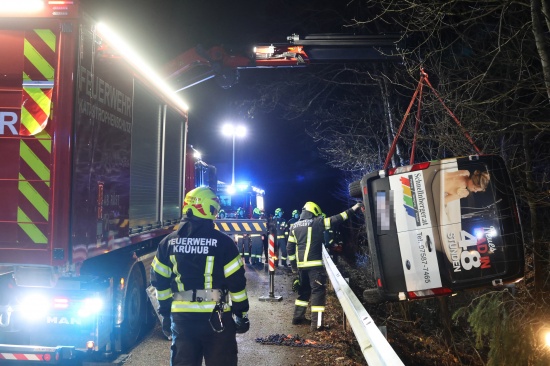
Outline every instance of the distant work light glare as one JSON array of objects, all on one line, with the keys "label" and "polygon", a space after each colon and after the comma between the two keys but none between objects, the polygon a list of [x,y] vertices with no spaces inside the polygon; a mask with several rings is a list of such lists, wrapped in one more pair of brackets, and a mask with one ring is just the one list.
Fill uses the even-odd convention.
[{"label": "distant work light glare", "polygon": [[244,137],[246,134],[246,128],[241,125],[234,125],[230,123],[225,123],[222,128],[222,133],[226,136],[232,137],[232,144],[233,148],[232,150],[233,154],[232,163],[232,182],[231,184],[234,188],[235,184],[235,137]]},{"label": "distant work light glare", "polygon": [[27,13],[38,12],[44,8],[44,1],[42,0],[0,0],[0,13]]}]

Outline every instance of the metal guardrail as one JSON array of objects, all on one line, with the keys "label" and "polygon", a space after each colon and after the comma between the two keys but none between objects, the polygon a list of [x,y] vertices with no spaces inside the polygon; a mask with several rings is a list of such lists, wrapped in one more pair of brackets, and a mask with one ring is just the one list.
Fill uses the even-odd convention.
[{"label": "metal guardrail", "polygon": [[384,336],[343,277],[332,260],[326,248],[323,248],[323,260],[332,285],[347,318],[350,324],[368,365],[373,366],[381,365],[386,366],[395,366],[404,365]]}]

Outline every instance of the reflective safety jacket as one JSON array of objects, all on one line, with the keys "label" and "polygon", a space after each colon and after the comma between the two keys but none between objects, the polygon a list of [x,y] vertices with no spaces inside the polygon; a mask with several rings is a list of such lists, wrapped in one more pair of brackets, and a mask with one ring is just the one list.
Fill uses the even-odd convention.
[{"label": "reflective safety jacket", "polygon": [[288,228],[286,220],[283,218],[274,218],[275,222],[276,234],[276,239],[285,239],[288,234]]},{"label": "reflective safety jacket", "polygon": [[293,224],[299,220],[299,218],[291,217],[293,218],[289,219],[287,223],[288,227],[288,231],[290,232],[290,230]]},{"label": "reflective safety jacket", "polygon": [[151,284],[156,288],[160,314],[166,316],[170,314],[180,317],[190,317],[194,319],[202,317],[209,319],[217,301],[207,301],[199,298],[195,301],[173,300],[173,296],[176,292],[189,294],[191,290],[217,289],[228,293],[231,303],[227,302],[224,311],[232,311],[236,316],[243,317],[248,312],[249,306],[246,288],[246,281],[242,258],[233,240],[225,234],[215,229],[212,220],[193,218],[187,218],[182,221],[178,230],[170,234],[161,241],[151,267]]},{"label": "reflective safety jacket", "polygon": [[336,227],[354,213],[351,208],[341,213],[327,218],[320,216],[315,216],[311,213],[307,211],[303,211],[299,220],[291,226],[287,246],[287,251],[293,269],[304,269],[323,266],[322,255],[322,249],[324,241],[324,231]]}]

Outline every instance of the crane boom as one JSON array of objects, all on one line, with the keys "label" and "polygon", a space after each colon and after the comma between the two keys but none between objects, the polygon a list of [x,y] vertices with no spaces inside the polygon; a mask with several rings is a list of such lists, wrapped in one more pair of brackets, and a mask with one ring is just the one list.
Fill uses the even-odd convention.
[{"label": "crane boom", "polygon": [[249,52],[239,53],[228,50],[221,46],[217,46],[207,49],[200,46],[195,47],[179,55],[166,66],[166,73],[169,79],[176,87],[176,91],[180,91],[215,77],[223,88],[228,88],[238,82],[238,70],[254,68],[275,68],[304,67],[312,64],[369,61],[397,61],[396,50],[400,35],[359,35],[337,34],[313,34],[302,39],[296,34],[287,37],[287,43],[265,44],[252,45]]}]

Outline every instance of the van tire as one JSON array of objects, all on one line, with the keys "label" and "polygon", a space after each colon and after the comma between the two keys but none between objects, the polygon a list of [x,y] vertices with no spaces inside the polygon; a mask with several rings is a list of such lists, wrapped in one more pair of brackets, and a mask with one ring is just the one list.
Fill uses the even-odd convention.
[{"label": "van tire", "polygon": [[363,291],[363,298],[366,303],[371,304],[377,304],[381,302],[382,302],[382,298],[378,289],[376,288],[370,288]]},{"label": "van tire", "polygon": [[353,198],[357,198],[361,199],[364,197],[362,196],[361,181],[359,180],[352,182],[349,185],[349,196]]}]

